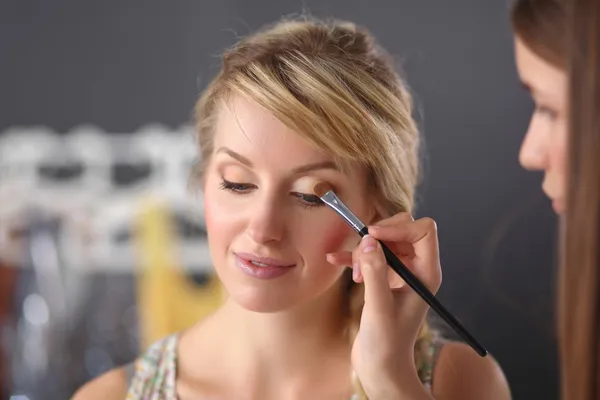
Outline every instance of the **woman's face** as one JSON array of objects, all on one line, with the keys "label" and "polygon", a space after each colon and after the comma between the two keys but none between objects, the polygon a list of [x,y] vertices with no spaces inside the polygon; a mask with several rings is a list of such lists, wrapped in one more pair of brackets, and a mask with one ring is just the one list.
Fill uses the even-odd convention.
[{"label": "woman's face", "polygon": [[312,192],[313,185],[321,181],[331,184],[338,195],[360,218],[369,219],[371,209],[366,194],[366,172],[359,167],[347,175],[336,169],[331,156],[316,148],[256,103],[238,96],[223,104],[218,115],[214,136],[214,149],[206,172],[204,189],[205,216],[211,255],[216,271],[232,299],[245,308],[261,312],[274,312],[312,301],[336,289],[343,270],[326,262],[326,253],[352,248],[358,241],[358,235],[332,210],[321,202]]},{"label": "woman's face", "polygon": [[549,63],[533,52],[517,37],[515,45],[516,64],[521,81],[530,93],[535,103],[535,109],[530,122],[529,128],[523,141],[520,153],[520,162],[525,169],[532,170],[543,170],[545,174],[543,182],[543,190],[552,201],[554,210],[559,214],[563,213],[565,209],[566,181],[567,137],[568,122],[567,109],[567,77],[565,72]]}]

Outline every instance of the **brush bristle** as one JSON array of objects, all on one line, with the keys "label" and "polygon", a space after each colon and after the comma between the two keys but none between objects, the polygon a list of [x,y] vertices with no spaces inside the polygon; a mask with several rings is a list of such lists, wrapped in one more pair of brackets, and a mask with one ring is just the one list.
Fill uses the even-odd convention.
[{"label": "brush bristle", "polygon": [[332,186],[324,182],[318,182],[313,188],[313,192],[319,197],[321,197],[330,190],[332,190]]}]

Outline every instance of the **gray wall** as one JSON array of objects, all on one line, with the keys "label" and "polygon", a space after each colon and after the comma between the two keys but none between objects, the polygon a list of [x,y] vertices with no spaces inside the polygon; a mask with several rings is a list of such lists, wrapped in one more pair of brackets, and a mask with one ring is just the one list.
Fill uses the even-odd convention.
[{"label": "gray wall", "polygon": [[196,96],[219,66],[218,53],[239,36],[287,14],[308,10],[315,15],[350,19],[370,28],[386,48],[401,58],[417,101],[426,142],[425,179],[420,192],[419,215],[432,216],[439,223],[444,279],[440,297],[494,354],[504,368],[517,399],[556,399],[556,364],[554,351],[553,304],[555,218],[540,191],[541,175],[521,171],[516,155],[532,109],[529,99],[520,88],[515,72],[506,2],[497,0],[380,0],[358,1],[347,0],[169,1],[149,0],[134,2],[108,1],[32,1],[4,1],[0,3],[0,132],[13,125],[47,125],[60,134],[82,123],[93,123],[108,132],[130,132],[149,122],[158,122],[174,127],[188,122]]}]

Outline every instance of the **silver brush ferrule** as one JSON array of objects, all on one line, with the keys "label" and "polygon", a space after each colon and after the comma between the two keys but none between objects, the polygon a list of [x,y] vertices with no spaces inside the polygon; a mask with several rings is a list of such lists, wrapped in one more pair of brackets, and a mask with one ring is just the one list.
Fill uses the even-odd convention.
[{"label": "silver brush ferrule", "polygon": [[360,219],[353,214],[348,208],[337,196],[332,190],[328,190],[320,199],[332,208],[350,225],[359,233],[365,226],[360,220]]}]

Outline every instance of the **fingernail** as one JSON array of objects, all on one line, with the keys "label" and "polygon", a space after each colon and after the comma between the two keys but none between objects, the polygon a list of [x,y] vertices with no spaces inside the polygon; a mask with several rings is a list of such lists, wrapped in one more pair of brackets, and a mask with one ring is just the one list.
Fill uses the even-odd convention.
[{"label": "fingernail", "polygon": [[352,275],[354,281],[358,281],[357,280],[360,274],[360,268],[359,263],[355,261],[353,264],[353,268]]},{"label": "fingernail", "polygon": [[368,253],[376,249],[377,245],[375,240],[372,236],[368,235],[366,235],[362,238],[361,245],[362,250],[364,253]]}]

